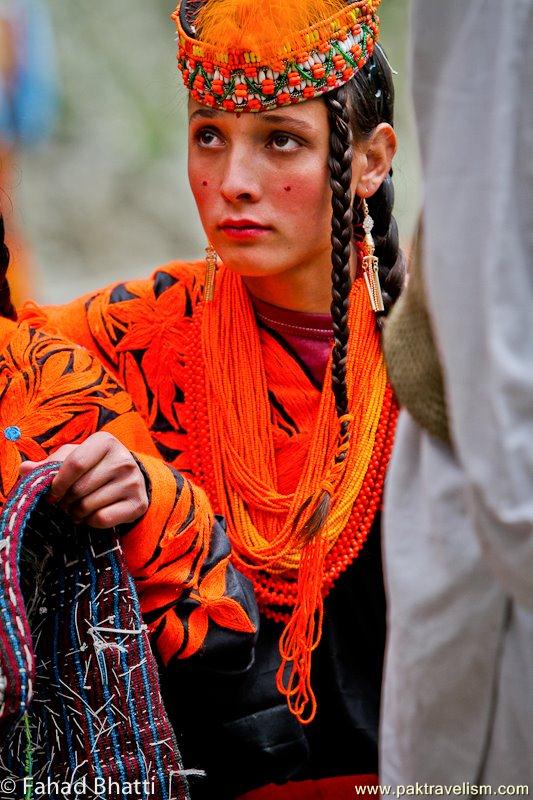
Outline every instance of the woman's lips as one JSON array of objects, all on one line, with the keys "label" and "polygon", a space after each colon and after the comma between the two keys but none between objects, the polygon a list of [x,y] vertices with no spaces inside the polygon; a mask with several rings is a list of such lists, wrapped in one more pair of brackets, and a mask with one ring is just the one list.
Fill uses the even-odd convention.
[{"label": "woman's lips", "polygon": [[225,220],[219,225],[219,229],[230,238],[240,240],[259,238],[272,231],[271,228],[250,220]]}]

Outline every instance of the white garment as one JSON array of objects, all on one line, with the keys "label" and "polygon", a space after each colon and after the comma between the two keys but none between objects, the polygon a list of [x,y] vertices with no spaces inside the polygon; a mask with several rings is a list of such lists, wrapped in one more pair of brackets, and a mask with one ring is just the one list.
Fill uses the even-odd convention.
[{"label": "white garment", "polygon": [[384,555],[390,614],[382,716],[381,781],[390,784],[443,783],[533,784],[533,57],[533,0],[413,0],[413,85],[424,173],[424,266],[431,316],[445,377],[453,451],[422,431],[403,411],[386,488],[384,531]]}]

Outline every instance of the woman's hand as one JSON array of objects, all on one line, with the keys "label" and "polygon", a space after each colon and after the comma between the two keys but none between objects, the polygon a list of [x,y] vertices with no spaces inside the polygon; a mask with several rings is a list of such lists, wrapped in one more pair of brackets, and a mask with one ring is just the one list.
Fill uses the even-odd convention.
[{"label": "woman's hand", "polygon": [[73,517],[76,522],[83,522],[95,528],[104,529],[136,521],[147,511],[149,504],[148,495],[144,477],[133,455],[111,434],[101,432],[91,435],[84,443],[77,445],[64,445],[41,462],[24,462],[19,470],[22,477],[37,467],[50,462],[63,462],[51,486],[50,501],[57,503]]}]

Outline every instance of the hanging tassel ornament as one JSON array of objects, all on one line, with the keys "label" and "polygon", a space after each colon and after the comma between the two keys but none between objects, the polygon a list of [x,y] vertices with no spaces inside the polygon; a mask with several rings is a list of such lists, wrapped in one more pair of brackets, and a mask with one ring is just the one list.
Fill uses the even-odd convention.
[{"label": "hanging tassel ornament", "polygon": [[206,248],[206,265],[205,274],[204,297],[204,302],[212,302],[214,298],[216,282],[216,277],[218,262],[218,257],[216,252],[210,242]]},{"label": "hanging tassel ornament", "polygon": [[385,311],[379,277],[379,260],[375,255],[375,245],[372,233],[374,222],[369,213],[368,202],[364,199],[362,200],[364,213],[363,228],[365,233],[364,244],[365,254],[362,262],[364,278],[369,295],[372,309],[375,313],[380,313]]}]

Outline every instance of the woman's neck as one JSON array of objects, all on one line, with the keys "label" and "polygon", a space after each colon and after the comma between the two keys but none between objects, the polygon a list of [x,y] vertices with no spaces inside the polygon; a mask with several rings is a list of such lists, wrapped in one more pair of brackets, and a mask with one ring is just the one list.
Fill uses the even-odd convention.
[{"label": "woman's neck", "polygon": [[322,263],[314,267],[297,268],[276,274],[257,277],[244,277],[244,282],[250,293],[258,299],[278,307],[308,313],[329,313],[331,304],[331,274],[329,265]]},{"label": "woman's neck", "polygon": [[[331,268],[329,260],[321,259],[313,264],[308,264],[276,274],[242,278],[249,292],[258,299],[281,308],[308,313],[325,314],[330,313],[332,299]],[[352,255],[352,276],[355,277],[357,269],[357,256],[354,248]]]}]

